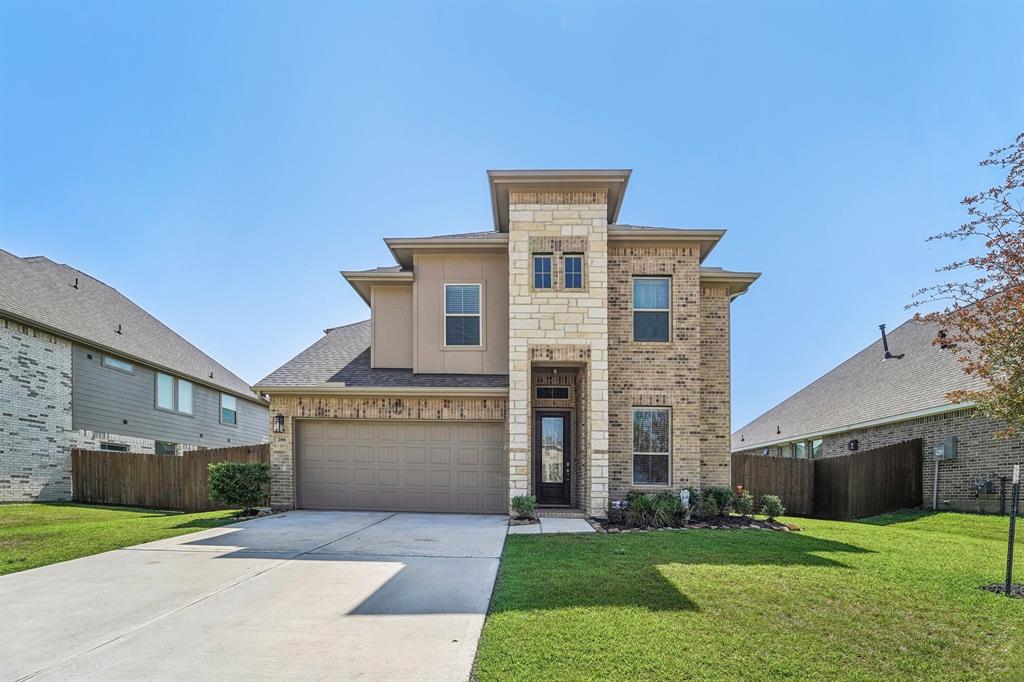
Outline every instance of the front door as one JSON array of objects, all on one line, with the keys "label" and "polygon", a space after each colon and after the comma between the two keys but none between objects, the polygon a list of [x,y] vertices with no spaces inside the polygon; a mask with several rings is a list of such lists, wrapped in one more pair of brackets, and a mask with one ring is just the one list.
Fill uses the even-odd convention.
[{"label": "front door", "polygon": [[570,471],[571,453],[570,416],[568,412],[557,412],[539,411],[535,413],[534,434],[534,449],[533,453],[537,498],[538,505],[570,505]]}]

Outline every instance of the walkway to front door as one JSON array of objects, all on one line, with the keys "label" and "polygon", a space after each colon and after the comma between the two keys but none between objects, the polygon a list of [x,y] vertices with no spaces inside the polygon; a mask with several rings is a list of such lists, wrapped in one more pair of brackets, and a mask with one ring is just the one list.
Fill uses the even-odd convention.
[{"label": "walkway to front door", "polygon": [[568,506],[571,502],[570,490],[571,474],[571,420],[569,411],[557,411],[537,410],[535,414],[534,431],[534,478],[536,482],[536,497],[539,505]]}]

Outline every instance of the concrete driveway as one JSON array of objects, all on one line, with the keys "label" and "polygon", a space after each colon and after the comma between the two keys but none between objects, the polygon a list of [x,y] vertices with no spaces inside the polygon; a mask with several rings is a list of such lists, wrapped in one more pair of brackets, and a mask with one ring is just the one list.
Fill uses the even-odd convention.
[{"label": "concrete driveway", "polygon": [[469,676],[507,530],[506,516],[295,511],[0,577],[0,678],[4,680],[310,680],[335,679],[414,680],[466,680]]}]

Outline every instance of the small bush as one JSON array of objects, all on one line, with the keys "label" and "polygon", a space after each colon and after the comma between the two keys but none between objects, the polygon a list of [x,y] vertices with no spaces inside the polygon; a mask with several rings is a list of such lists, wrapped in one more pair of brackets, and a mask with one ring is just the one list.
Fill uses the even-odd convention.
[{"label": "small bush", "polygon": [[662,506],[669,515],[669,525],[674,526],[679,526],[684,525],[689,516],[689,509],[684,507],[678,495],[670,491],[663,491],[656,494],[655,498],[658,504]]},{"label": "small bush", "polygon": [[208,486],[211,499],[226,506],[241,507],[246,514],[251,513],[254,507],[267,499],[270,485],[270,465],[262,462],[217,462],[208,464]]},{"label": "small bush", "polygon": [[628,500],[627,518],[629,526],[638,527],[663,527],[671,525],[673,520],[673,512],[664,499],[654,495],[645,494],[638,491],[631,491]]},{"label": "small bush", "polygon": [[704,519],[710,519],[716,517],[720,514],[720,509],[714,497],[709,495],[702,497],[696,508],[696,512],[698,516]]},{"label": "small bush", "polygon": [[754,513],[755,505],[755,500],[749,491],[744,490],[733,497],[732,506],[733,510],[738,514],[742,516],[750,516]]},{"label": "small bush", "polygon": [[526,495],[512,497],[512,507],[518,516],[524,518],[532,518],[534,514],[536,505],[536,501],[535,497]]},{"label": "small bush", "polygon": [[730,508],[733,498],[733,492],[728,486],[713,486],[706,489],[704,493],[704,497],[709,497],[714,499],[720,514],[725,514]]},{"label": "small bush", "polygon": [[785,509],[779,496],[775,495],[764,495],[761,499],[762,512],[769,520],[773,520],[777,517],[785,514]]}]

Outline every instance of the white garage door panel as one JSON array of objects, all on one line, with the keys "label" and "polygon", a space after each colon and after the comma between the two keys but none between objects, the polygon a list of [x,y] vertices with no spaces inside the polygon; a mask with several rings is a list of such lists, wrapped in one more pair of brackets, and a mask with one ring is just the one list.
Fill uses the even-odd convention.
[{"label": "white garage door panel", "polygon": [[301,421],[298,426],[298,472],[299,506],[306,508],[501,513],[506,511],[507,464],[504,455],[504,429],[502,423],[484,422],[441,423],[339,420],[335,421]]}]

